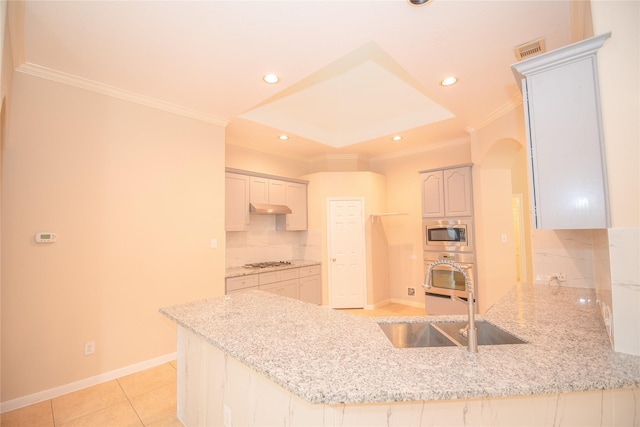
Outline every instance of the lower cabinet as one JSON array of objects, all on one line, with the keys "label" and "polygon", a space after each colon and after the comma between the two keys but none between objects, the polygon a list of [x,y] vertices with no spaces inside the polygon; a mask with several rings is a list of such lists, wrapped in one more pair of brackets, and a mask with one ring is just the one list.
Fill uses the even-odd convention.
[{"label": "lower cabinet", "polygon": [[273,293],[281,296],[299,299],[299,284],[298,279],[294,279],[282,282],[278,282],[266,285],[262,285],[258,288],[263,291]]},{"label": "lower cabinet", "polygon": [[302,268],[300,268],[299,287],[299,299],[305,302],[321,305],[322,303],[321,281],[320,270],[320,266],[318,265]]},{"label": "lower cabinet", "polygon": [[226,278],[226,294],[229,294],[257,288],[259,284],[258,279],[258,275],[257,274],[253,275],[248,275],[230,278]]},{"label": "lower cabinet", "polygon": [[283,296],[301,300],[305,302],[321,305],[322,301],[320,265],[314,265],[305,267],[280,270],[229,278],[226,279],[226,294],[236,293],[251,290],[261,290]]},{"label": "lower cabinet", "polygon": [[298,288],[299,284],[298,280],[299,274],[299,269],[290,269],[273,271],[259,274],[259,289],[264,291],[291,298],[299,299],[299,295]]}]

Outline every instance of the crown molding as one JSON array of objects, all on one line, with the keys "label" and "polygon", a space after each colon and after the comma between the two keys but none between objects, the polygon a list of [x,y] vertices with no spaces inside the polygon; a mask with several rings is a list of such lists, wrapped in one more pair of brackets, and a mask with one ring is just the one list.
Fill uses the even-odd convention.
[{"label": "crown molding", "polygon": [[464,137],[453,140],[445,141],[433,144],[415,149],[402,151],[386,154],[381,155],[369,158],[371,162],[377,162],[382,161],[419,154],[426,152],[434,151],[442,149],[449,148],[461,145],[470,144],[470,137]]},{"label": "crown molding", "polygon": [[337,153],[339,154],[324,154],[316,157],[312,159],[313,161],[328,160],[366,160],[366,156],[361,154],[357,154],[353,153],[349,154]]},{"label": "crown molding", "polygon": [[224,127],[228,124],[227,120],[191,109],[143,95],[93,81],[38,65],[26,62],[16,67],[16,71],[22,73],[49,80],[97,93],[167,112]]},{"label": "crown molding", "polygon": [[518,92],[512,96],[512,99],[482,119],[478,122],[472,125],[468,126],[463,129],[469,133],[476,132],[492,123],[504,115],[517,108],[522,105],[522,95]]}]

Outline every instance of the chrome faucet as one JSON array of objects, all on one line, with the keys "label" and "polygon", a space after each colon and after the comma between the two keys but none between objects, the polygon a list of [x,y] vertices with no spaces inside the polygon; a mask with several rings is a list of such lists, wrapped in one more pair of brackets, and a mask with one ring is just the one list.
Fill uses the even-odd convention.
[{"label": "chrome faucet", "polygon": [[468,294],[468,323],[466,327],[459,331],[460,334],[467,337],[468,345],[468,351],[472,353],[477,353],[478,349],[477,344],[477,329],[475,324],[474,309],[474,299],[472,282],[464,269],[458,264],[452,261],[446,260],[438,260],[431,263],[428,268],[425,277],[423,288],[426,290],[432,287],[431,284],[431,273],[434,267],[441,265],[448,265],[462,274],[464,278]]}]

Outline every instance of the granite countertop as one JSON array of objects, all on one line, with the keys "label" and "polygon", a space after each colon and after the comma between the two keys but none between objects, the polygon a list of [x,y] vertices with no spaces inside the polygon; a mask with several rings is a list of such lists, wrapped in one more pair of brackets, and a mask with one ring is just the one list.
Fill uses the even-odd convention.
[{"label": "granite countertop", "polygon": [[640,357],[613,352],[596,304],[594,290],[538,285],[517,285],[497,304],[477,320],[484,319],[526,340],[529,344],[480,346],[477,354],[470,354],[465,347],[394,348],[377,323],[440,321],[462,320],[466,316],[433,316],[378,318],[362,317],[259,291],[253,291],[163,308],[161,312],[172,320],[309,402],[329,404],[438,400],[542,394],[636,387],[640,387]]},{"label": "granite countertop", "polygon": [[315,265],[320,265],[321,263],[316,261],[296,260],[292,260],[291,264],[275,266],[273,267],[257,268],[235,267],[227,268],[225,271],[225,278],[236,277],[263,273],[280,270],[284,270],[288,269],[305,267]]}]

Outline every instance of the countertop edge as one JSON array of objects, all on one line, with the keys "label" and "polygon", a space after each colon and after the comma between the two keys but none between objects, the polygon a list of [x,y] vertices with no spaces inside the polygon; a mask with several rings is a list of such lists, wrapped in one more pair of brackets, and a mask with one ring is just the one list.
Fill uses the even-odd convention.
[{"label": "countertop edge", "polygon": [[[291,392],[309,402],[315,404],[372,403],[449,400],[472,398],[491,398],[579,392],[640,387],[640,376],[637,371],[640,366],[640,357],[620,354],[605,354],[600,357],[600,364],[613,370],[619,365],[624,368],[630,366],[630,371],[625,373],[615,372],[605,373],[596,377],[571,377],[569,381],[558,378],[550,378],[543,383],[529,382],[516,383],[512,382],[489,384],[485,381],[477,384],[472,382],[468,388],[454,387],[450,389],[422,390],[409,387],[406,391],[397,388],[390,390],[379,386],[369,393],[362,391],[359,395],[348,388],[341,392],[339,388],[331,390],[331,394],[324,391],[321,384],[309,383],[296,384],[280,366],[269,363],[247,349],[243,348],[227,336],[216,338],[206,331],[206,326],[198,327],[198,322],[189,316],[175,314],[175,306],[159,309],[161,313],[195,335]],[[399,322],[452,321],[459,320],[465,316],[411,316],[402,318],[376,317],[349,319],[354,322],[392,323]],[[478,316],[478,320],[486,320],[526,340],[532,337],[524,336],[517,330],[511,330],[493,316],[491,309],[487,314]],[[544,354],[549,350],[546,346],[551,344],[530,343],[530,350],[536,354]],[[201,304],[224,305],[220,301],[221,297],[191,303],[197,305]],[[481,361],[484,353],[490,355],[491,351],[485,348],[479,356],[456,354],[463,359],[470,360],[477,356]],[[391,348],[382,348],[388,356],[393,351],[398,358],[398,350],[403,351],[408,349],[395,349]],[[265,298],[281,298],[259,291],[250,291],[263,293]],[[333,311],[329,308],[316,306],[313,310],[325,309]],[[570,352],[563,357],[573,357]],[[285,303],[293,305],[292,300]],[[587,359],[578,362],[587,363]],[[296,305],[295,309],[303,309]],[[413,354],[408,350],[407,355]],[[341,314],[343,316],[357,316]]]}]

